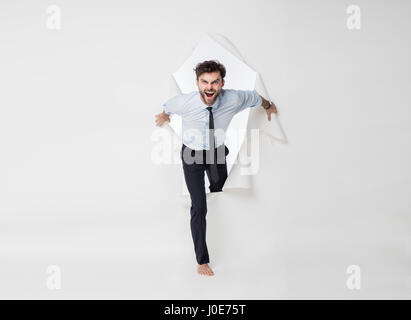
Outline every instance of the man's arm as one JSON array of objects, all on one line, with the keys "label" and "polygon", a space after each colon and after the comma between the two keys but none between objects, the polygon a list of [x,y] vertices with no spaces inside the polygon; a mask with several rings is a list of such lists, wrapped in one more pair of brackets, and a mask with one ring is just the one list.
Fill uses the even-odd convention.
[{"label": "man's arm", "polygon": [[161,126],[166,122],[170,122],[170,117],[174,114],[176,114],[182,116],[186,102],[191,96],[191,94],[181,94],[173,97],[168,100],[164,103],[163,104],[163,112],[156,115],[156,124],[157,126]]},{"label": "man's arm", "polygon": [[276,113],[277,115],[277,110],[275,105],[271,100],[271,107],[269,101],[265,99],[260,95],[261,99],[262,99],[262,103],[261,105],[265,110],[267,114],[269,122],[270,120],[271,122],[271,113]]}]

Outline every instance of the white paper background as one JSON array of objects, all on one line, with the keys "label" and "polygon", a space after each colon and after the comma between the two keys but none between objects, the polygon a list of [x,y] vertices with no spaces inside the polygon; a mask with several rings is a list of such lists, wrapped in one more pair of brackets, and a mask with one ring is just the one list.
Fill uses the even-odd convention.
[{"label": "white paper background", "polygon": [[[358,0],[363,15],[361,31],[346,29],[348,1],[305,1],[211,1],[206,3],[214,12],[204,16],[204,1],[56,1],[62,8],[62,29],[56,33],[45,28],[47,1],[2,0],[0,7],[0,297],[5,298],[159,298],[214,299],[337,298],[350,299],[373,298],[410,298],[411,219],[410,214],[411,112],[410,45],[411,9],[409,1]],[[189,224],[189,211],[181,206],[181,183],[178,165],[156,165],[151,161],[152,135],[155,130],[154,117],[169,96],[169,78],[191,54],[194,44],[207,32],[224,34],[233,42],[249,65],[259,72],[272,99],[278,104],[279,115],[288,143],[261,148],[260,171],[252,179],[251,188],[226,193],[208,203],[207,238],[215,278],[210,279],[195,275],[195,259]],[[61,291],[48,291],[46,267],[59,264],[62,274]],[[353,291],[346,287],[349,265],[361,266],[362,289]]]}]

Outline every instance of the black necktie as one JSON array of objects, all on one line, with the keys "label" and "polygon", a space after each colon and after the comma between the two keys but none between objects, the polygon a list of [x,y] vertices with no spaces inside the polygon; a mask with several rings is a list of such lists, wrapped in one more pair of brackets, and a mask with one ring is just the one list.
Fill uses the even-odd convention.
[{"label": "black necktie", "polygon": [[217,159],[215,150],[214,129],[214,122],[213,118],[212,107],[206,107],[209,112],[209,137],[210,155],[209,159],[210,167],[211,178],[212,182],[216,182],[220,179],[219,178],[217,167]]}]

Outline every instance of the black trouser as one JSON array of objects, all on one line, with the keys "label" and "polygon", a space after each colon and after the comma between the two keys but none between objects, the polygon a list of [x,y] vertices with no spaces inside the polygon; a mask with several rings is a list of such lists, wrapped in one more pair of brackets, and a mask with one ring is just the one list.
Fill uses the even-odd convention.
[{"label": "black trouser", "polygon": [[[210,183],[209,188],[211,192],[221,192],[227,177],[227,167],[225,159],[229,152],[228,148],[224,145],[219,146],[215,151],[220,155],[217,164],[219,179],[217,182],[212,182],[210,175],[210,161],[207,162],[209,155],[209,151],[203,150],[193,150],[183,144],[181,151],[181,155],[183,166],[185,180],[191,199],[191,206],[190,210],[191,216],[190,224],[196,257],[198,264],[209,263],[209,257],[206,242],[206,220],[207,206],[205,186],[204,172],[206,172]],[[188,162],[186,157],[183,157],[183,154],[190,154],[196,160]]]}]

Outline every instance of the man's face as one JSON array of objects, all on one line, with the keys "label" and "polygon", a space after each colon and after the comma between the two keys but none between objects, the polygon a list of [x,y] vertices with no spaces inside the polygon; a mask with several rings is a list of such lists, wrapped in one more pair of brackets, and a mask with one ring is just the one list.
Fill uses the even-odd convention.
[{"label": "man's face", "polygon": [[221,77],[219,70],[214,72],[201,74],[196,81],[202,99],[205,104],[211,106],[216,100],[221,91],[221,90],[224,85],[224,81]]}]

